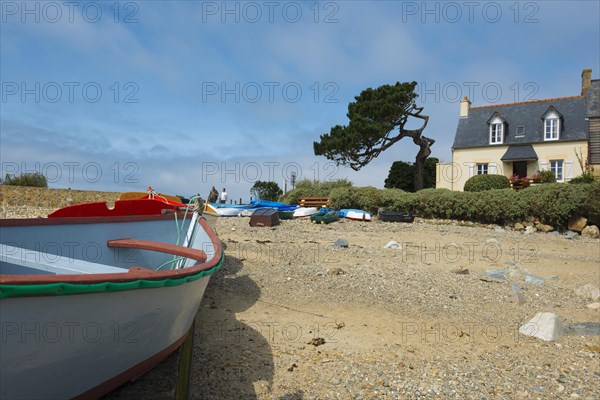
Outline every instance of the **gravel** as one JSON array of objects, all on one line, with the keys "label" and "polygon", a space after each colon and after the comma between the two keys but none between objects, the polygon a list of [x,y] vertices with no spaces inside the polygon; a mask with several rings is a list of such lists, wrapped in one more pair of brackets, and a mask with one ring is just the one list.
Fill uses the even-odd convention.
[{"label": "gravel", "polygon": [[[600,394],[600,354],[594,351],[600,343],[600,336],[566,334],[556,342],[546,342],[517,333],[519,327],[539,312],[554,312],[566,323],[600,323],[600,310],[586,307],[591,301],[576,295],[575,289],[589,283],[600,287],[600,240],[580,237],[575,241],[560,236],[538,233],[526,235],[506,227],[484,226],[454,221],[429,221],[417,219],[414,224],[346,221],[317,226],[306,220],[284,221],[274,228],[250,228],[247,218],[221,218],[216,225],[221,240],[227,245],[225,264],[211,279],[197,317],[190,397],[194,399],[289,399],[520,398],[598,398]],[[108,398],[127,398],[126,393],[143,393],[146,399],[156,376],[173,375],[173,363],[163,363],[138,381],[112,393]],[[525,273],[507,274],[504,282],[482,274],[489,269],[505,270],[519,262]],[[526,273],[545,280],[543,286],[523,280]],[[518,284],[523,302],[514,302],[514,284]],[[393,239],[402,249],[383,249]],[[348,247],[334,246],[341,237],[347,241]],[[164,391],[153,397],[162,398]]]}]

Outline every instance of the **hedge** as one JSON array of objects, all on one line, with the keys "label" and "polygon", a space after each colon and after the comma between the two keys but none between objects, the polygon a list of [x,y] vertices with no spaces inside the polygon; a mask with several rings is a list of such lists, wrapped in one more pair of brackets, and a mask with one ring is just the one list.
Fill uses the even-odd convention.
[{"label": "hedge", "polygon": [[568,219],[572,216],[584,216],[593,224],[600,225],[600,182],[596,181],[590,184],[569,185],[565,184],[550,184],[534,186],[518,191],[507,189],[496,189],[479,192],[458,192],[445,189],[425,189],[413,194],[396,189],[378,189],[371,187],[357,188],[353,187],[336,189],[330,192],[330,204],[333,209],[356,208],[374,212],[380,207],[402,212],[410,212],[425,218],[436,218],[466,220],[483,223],[507,224],[521,220],[528,216],[536,217],[543,223],[559,228],[566,227]]},{"label": "hedge", "polygon": [[506,176],[493,174],[483,174],[479,175],[475,175],[466,181],[464,187],[464,192],[478,192],[495,189],[503,189],[510,188],[510,180]]}]

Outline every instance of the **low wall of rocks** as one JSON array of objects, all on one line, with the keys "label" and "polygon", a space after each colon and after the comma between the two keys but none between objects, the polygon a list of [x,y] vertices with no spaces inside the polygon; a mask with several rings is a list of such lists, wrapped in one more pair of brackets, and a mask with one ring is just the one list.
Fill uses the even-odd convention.
[{"label": "low wall of rocks", "polygon": [[104,201],[111,203],[118,199],[120,192],[105,192],[65,189],[59,189],[28,187],[5,185],[0,185],[0,218],[26,218],[45,217],[50,213],[59,208],[74,204],[87,202]]}]

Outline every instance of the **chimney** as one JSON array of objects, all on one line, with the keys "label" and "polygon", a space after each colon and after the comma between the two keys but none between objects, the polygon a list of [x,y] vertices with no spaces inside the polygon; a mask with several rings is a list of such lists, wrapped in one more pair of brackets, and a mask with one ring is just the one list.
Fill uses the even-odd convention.
[{"label": "chimney", "polygon": [[584,69],[582,72],[581,76],[582,80],[582,90],[581,95],[585,95],[587,89],[591,88],[591,78],[592,70],[590,69]]},{"label": "chimney", "polygon": [[471,104],[471,103],[466,95],[463,100],[460,101],[460,117],[463,118],[467,118]]}]

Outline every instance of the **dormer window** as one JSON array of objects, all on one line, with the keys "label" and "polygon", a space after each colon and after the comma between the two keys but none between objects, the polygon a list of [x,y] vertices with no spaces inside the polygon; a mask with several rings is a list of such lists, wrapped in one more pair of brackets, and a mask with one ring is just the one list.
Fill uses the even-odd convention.
[{"label": "dormer window", "polygon": [[545,140],[558,140],[559,123],[559,119],[557,118],[546,118],[544,121]]},{"label": "dormer window", "polygon": [[494,113],[494,115],[488,120],[489,128],[489,135],[490,139],[489,140],[490,144],[503,144],[505,125],[505,121],[498,113]]},{"label": "dormer window", "polygon": [[559,140],[560,134],[562,116],[552,105],[542,117],[544,129],[544,140],[548,141],[555,140]]}]

